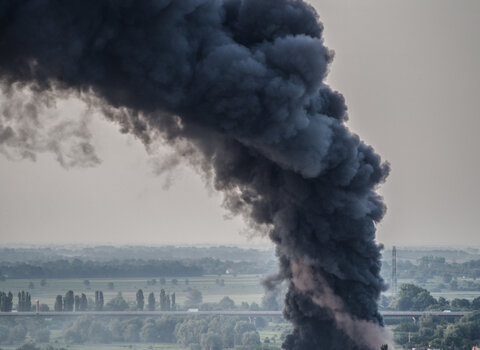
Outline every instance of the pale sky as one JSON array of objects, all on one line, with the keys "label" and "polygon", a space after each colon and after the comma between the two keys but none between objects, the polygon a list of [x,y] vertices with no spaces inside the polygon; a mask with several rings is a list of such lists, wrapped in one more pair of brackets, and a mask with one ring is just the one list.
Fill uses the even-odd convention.
[{"label": "pale sky", "polygon": [[[476,0],[449,1],[443,0],[314,0],[314,4],[325,26],[325,41],[337,53],[327,82],[344,94],[349,108],[349,126],[391,163],[392,173],[381,190],[388,207],[388,214],[378,228],[377,240],[388,245],[413,245],[417,244],[442,245],[480,245],[480,236],[477,232],[477,216],[480,211],[480,190],[477,184],[480,174],[479,156],[480,142],[476,135],[479,128],[480,80],[480,40],[480,2]],[[120,134],[115,126],[97,117],[92,121],[93,141],[103,162],[94,168],[63,169],[50,154],[41,155],[35,163],[28,160],[13,162],[0,155],[0,243],[38,243],[47,244],[77,242],[93,244],[109,243],[164,244],[170,243],[235,244],[262,244],[261,238],[250,241],[244,233],[245,227],[240,218],[225,220],[226,211],[221,208],[221,195],[205,189],[202,179],[188,167],[182,166],[171,174],[158,176],[153,173],[152,161],[140,143],[132,137]],[[73,114],[72,106],[67,105],[59,108],[61,113]],[[170,186],[165,186],[169,175],[172,179]]]}]

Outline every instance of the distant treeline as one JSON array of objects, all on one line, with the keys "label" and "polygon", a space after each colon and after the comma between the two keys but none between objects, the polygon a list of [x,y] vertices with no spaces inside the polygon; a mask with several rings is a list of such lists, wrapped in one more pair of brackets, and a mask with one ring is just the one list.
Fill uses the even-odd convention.
[{"label": "distant treeline", "polygon": [[0,262],[50,261],[64,259],[72,259],[77,258],[86,261],[105,261],[131,259],[156,260],[174,260],[193,259],[212,258],[221,260],[242,261],[261,261],[263,262],[274,259],[274,255],[273,250],[246,249],[237,247],[222,246],[212,247],[196,247],[160,246],[156,247],[142,246],[114,246],[102,245],[104,246],[87,247],[75,246],[31,247],[14,248],[0,247]]},{"label": "distant treeline", "polygon": [[[445,258],[447,262],[459,262],[457,263],[465,262],[471,260],[475,260],[480,259],[480,251],[475,248],[455,249],[435,249],[407,248],[397,247],[397,261],[409,261],[415,263],[423,257],[441,257]],[[392,253],[391,249],[385,249],[382,254],[384,261],[390,263],[392,258],[391,253]]]},{"label": "distant treeline", "polygon": [[[480,278],[480,260],[472,260],[461,263],[448,263],[444,257],[426,256],[421,258],[415,263],[408,261],[397,261],[397,277],[407,279],[415,279],[419,281],[424,281],[436,277],[441,277],[445,283],[450,283],[452,279],[464,277],[476,279],[476,278]],[[384,278],[389,279],[390,270],[391,268],[389,263],[384,262],[382,268]]]},{"label": "distant treeline", "polygon": [[78,259],[69,260],[65,259],[36,263],[32,262],[24,263],[20,262],[12,263],[0,263],[0,277],[17,279],[22,278],[68,278],[143,277],[176,276],[199,276],[205,274],[225,274],[227,270],[231,273],[247,273],[262,274],[269,271],[267,265],[255,262],[244,262],[222,261],[217,259],[207,258],[192,260],[149,260],[147,261],[138,259],[122,260],[115,260],[102,262],[94,261],[85,261]]}]

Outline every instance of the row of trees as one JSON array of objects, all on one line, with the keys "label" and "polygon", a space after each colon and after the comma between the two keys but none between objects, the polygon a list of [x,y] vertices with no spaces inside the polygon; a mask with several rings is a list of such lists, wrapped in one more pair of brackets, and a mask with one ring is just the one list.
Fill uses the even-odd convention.
[{"label": "row of trees", "polygon": [[413,284],[403,284],[395,297],[390,304],[391,307],[397,310],[413,310],[417,311],[432,310],[437,310],[441,311],[446,309],[461,310],[480,310],[480,296],[472,300],[457,298],[449,301],[442,297],[437,299],[432,296],[429,291]]},{"label": "row of trees", "polygon": [[[54,309],[56,312],[60,312],[87,311],[88,307],[88,300],[85,294],[81,292],[81,295],[74,295],[74,292],[71,290],[66,293],[64,297],[57,295],[55,300]],[[96,291],[95,296],[95,309],[100,311],[103,307],[103,293],[100,291]]]},{"label": "row of trees", "polygon": [[18,298],[17,311],[22,312],[26,312],[31,311],[32,307],[31,300],[31,296],[28,292],[22,291],[18,293]]},{"label": "row of trees", "polygon": [[[67,291],[64,296],[57,295],[54,303],[53,310],[57,312],[75,312],[91,310],[100,311],[105,310],[110,311],[143,310],[145,309],[149,311],[159,310],[164,311],[173,311],[178,309],[175,292],[169,294],[162,288],[158,297],[152,292],[145,296],[143,289],[139,289],[136,294],[135,304],[129,305],[120,292],[113,298],[105,304],[103,292],[99,290],[95,291],[95,300],[88,299],[86,293],[76,294],[71,290]],[[257,311],[262,310],[281,310],[281,304],[278,299],[282,296],[277,292],[267,292],[262,300],[261,306],[254,302],[250,304],[243,302],[237,306],[234,301],[230,297],[226,296],[218,303],[203,303],[203,297],[201,292],[197,288],[188,287],[186,290],[184,308],[198,308],[205,311],[222,310],[233,310],[235,309]],[[31,297],[29,293],[23,291],[18,294],[18,300],[17,311],[32,311]],[[12,293],[7,294],[0,292],[0,311],[9,312],[13,309]],[[39,311],[44,312],[50,310],[47,304],[41,304]]]},{"label": "row of trees", "polygon": [[[157,284],[157,279],[150,279],[152,280],[147,280],[147,286],[153,285],[151,286],[153,286]],[[167,281],[165,277],[161,277],[158,282],[162,286],[167,284]],[[173,285],[178,285],[179,283],[178,279],[174,278],[169,282]],[[184,283],[187,285],[189,284],[189,279],[185,279]]]},{"label": "row of trees", "polygon": [[[66,293],[65,298],[58,294],[55,306],[55,311],[84,311],[88,310],[88,302],[86,296],[82,293],[81,297],[75,296],[74,298],[72,290]],[[120,292],[113,298],[104,305],[103,291],[95,291],[95,300],[93,309],[97,311],[107,310],[108,311],[125,311],[131,309],[129,305]],[[160,310],[165,311],[176,310],[176,302],[175,293],[169,295],[162,288],[159,300]],[[144,310],[145,304],[145,298],[142,290],[141,289],[136,292],[136,310]],[[146,309],[153,312],[156,308],[156,299],[153,292],[148,295]],[[72,299],[74,300],[74,304],[72,306]]]},{"label": "row of trees", "polygon": [[[172,311],[176,310],[176,297],[174,291],[171,295],[166,293],[164,289],[161,289],[160,294],[159,302],[161,311]],[[139,289],[136,294],[136,306],[137,310],[144,310],[145,302],[144,295],[142,289]],[[156,301],[155,296],[153,292],[148,295],[147,304],[147,309],[150,311],[154,311],[156,307]]]},{"label": "row of trees", "polygon": [[2,291],[1,293],[0,291],[0,312],[11,312],[13,307],[13,294],[10,292],[7,293]]},{"label": "row of trees", "polygon": [[[228,247],[224,246],[206,247],[190,246],[192,247],[162,246],[107,246],[88,247],[80,247],[76,246],[68,247],[57,247],[5,248],[7,247],[0,248],[0,255],[3,261],[12,263],[25,261],[27,255],[31,261],[41,261],[41,262],[71,258],[69,257],[78,257],[79,259],[97,261],[108,261],[130,259],[141,259],[148,260],[155,259],[176,260],[211,258],[222,260],[245,261],[252,261],[264,263],[271,260],[272,270],[276,265],[273,250],[268,251],[253,249],[245,249],[237,247]],[[465,255],[464,251],[461,255]]]},{"label": "row of trees", "polygon": [[143,276],[147,277],[162,276],[199,276],[205,273],[201,264],[191,264],[190,262],[170,260],[152,260],[148,261],[138,260],[129,260],[119,261],[117,260],[106,262],[83,261],[78,259],[70,260],[65,260],[52,261],[33,263],[17,262],[19,263],[0,263],[0,275],[8,276],[8,278],[74,278],[103,277],[107,276],[112,277],[134,277]]},{"label": "row of trees", "polygon": [[79,259],[69,260],[65,259],[52,261],[40,262],[16,262],[12,263],[4,262],[0,262],[0,273],[1,279],[10,278],[84,278],[107,277],[133,277],[182,276],[186,277],[193,276],[200,276],[204,274],[211,274],[220,275],[225,274],[227,270],[234,274],[239,273],[262,274],[267,273],[269,270],[264,263],[240,261],[225,261],[209,258],[194,260],[135,260],[131,259],[125,260],[115,260],[103,262],[93,261],[84,261]]}]

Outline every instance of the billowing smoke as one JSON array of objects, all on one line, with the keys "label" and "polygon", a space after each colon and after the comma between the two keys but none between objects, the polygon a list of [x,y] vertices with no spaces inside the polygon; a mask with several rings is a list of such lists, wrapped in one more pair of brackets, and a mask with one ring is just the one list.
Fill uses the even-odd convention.
[{"label": "billowing smoke", "polygon": [[[80,117],[74,113],[70,115],[60,115],[57,109],[58,105],[65,105],[65,99],[58,100],[56,96],[48,93],[39,94],[27,88],[0,86],[3,93],[0,97],[0,153],[13,160],[26,158],[35,160],[38,152],[50,152],[55,154],[57,160],[63,167],[68,168],[76,166],[91,166],[99,164],[99,160],[91,143],[92,136],[88,127],[90,116],[86,108]],[[79,101],[75,101],[77,106]]]},{"label": "billowing smoke", "polygon": [[[283,345],[285,349],[378,349],[386,339],[376,301],[385,285],[380,277],[380,248],[375,242],[375,225],[384,215],[385,207],[375,190],[388,174],[388,167],[372,149],[346,128],[347,113],[343,97],[323,82],[334,54],[325,47],[321,37],[323,29],[313,8],[299,0],[123,0],[109,1],[87,0],[0,0],[0,80],[3,91],[31,90],[31,109],[43,98],[80,98],[118,124],[122,131],[134,134],[148,146],[160,137],[205,173],[216,189],[225,193],[225,205],[234,213],[244,215],[253,226],[267,231],[276,246],[280,264],[280,273],[269,280],[270,285],[284,281],[289,283],[283,313],[295,328]],[[0,121],[0,142],[3,148],[14,147],[22,149],[22,140],[36,140],[36,128],[20,128],[23,136],[17,138],[8,123],[12,123],[13,111]],[[88,141],[88,134],[81,131],[71,133],[79,139],[73,146],[85,159],[96,159]],[[65,137],[63,130],[48,135],[54,140]],[[25,149],[34,155],[35,141]],[[32,123],[23,114],[21,124]],[[9,112],[16,106],[7,103]]]}]

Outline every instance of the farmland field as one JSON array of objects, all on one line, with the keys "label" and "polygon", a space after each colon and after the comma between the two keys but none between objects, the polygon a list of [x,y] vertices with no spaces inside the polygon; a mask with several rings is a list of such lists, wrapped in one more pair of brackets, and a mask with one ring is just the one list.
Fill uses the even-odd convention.
[{"label": "farmland field", "polygon": [[[197,289],[203,294],[203,302],[219,302],[224,296],[228,296],[238,304],[244,301],[250,303],[255,302],[260,304],[264,291],[261,282],[262,276],[250,274],[234,275],[209,275],[187,278],[183,277],[172,277],[166,278],[166,285],[160,285],[158,277],[156,285],[147,285],[148,278],[105,278],[89,279],[89,286],[85,286],[82,279],[48,279],[45,286],[40,286],[40,279],[9,279],[0,282],[0,291],[11,291],[15,294],[22,290],[28,291],[32,296],[32,302],[38,298],[41,304],[47,304],[52,310],[56,295],[64,295],[69,290],[73,290],[75,294],[84,293],[93,301],[95,290],[103,290],[106,303],[118,293],[122,293],[127,302],[131,303],[135,302],[135,294],[139,288],[143,290],[145,296],[154,291],[157,300],[162,287],[168,293],[175,292],[177,305],[182,306],[185,300],[186,291],[189,287]],[[111,281],[114,285],[114,290],[109,290],[108,285]],[[224,285],[217,285],[216,280],[224,280]],[[33,289],[28,288],[30,281],[35,285]],[[177,279],[177,286],[172,283],[172,279]],[[188,278],[188,284],[185,283]]]},{"label": "farmland field", "polygon": [[[126,301],[133,305],[135,301],[135,294],[138,289],[142,289],[146,297],[150,292],[154,292],[157,299],[162,288],[168,293],[175,292],[178,307],[182,307],[185,300],[186,292],[189,287],[197,289],[203,294],[203,303],[218,302],[227,295],[238,305],[242,302],[256,302],[260,305],[264,292],[261,282],[263,276],[252,274],[240,274],[238,275],[206,275],[198,277],[167,277],[165,285],[160,285],[158,277],[156,285],[147,285],[148,278],[89,278],[90,286],[84,286],[84,279],[48,279],[45,286],[40,286],[40,279],[9,279],[0,282],[0,291],[12,291],[15,296],[14,302],[16,303],[16,292],[23,290],[28,291],[32,296],[32,301],[39,299],[41,304],[47,304],[52,310],[56,295],[64,295],[69,290],[73,290],[75,294],[85,293],[90,302],[93,302],[95,290],[103,290],[106,303],[121,291]],[[441,296],[449,300],[457,298],[465,298],[471,300],[480,295],[480,291],[465,291],[435,290],[435,286],[441,283],[441,279],[431,279],[423,286],[430,290],[435,299]],[[416,283],[410,279],[398,279],[398,285],[405,283]],[[215,281],[224,279],[224,286],[219,285]],[[114,290],[109,290],[108,285],[111,281],[114,285]],[[30,281],[35,285],[33,289],[28,288]],[[179,282],[175,286],[172,282],[173,278]],[[387,291],[386,296],[391,292]]]}]

